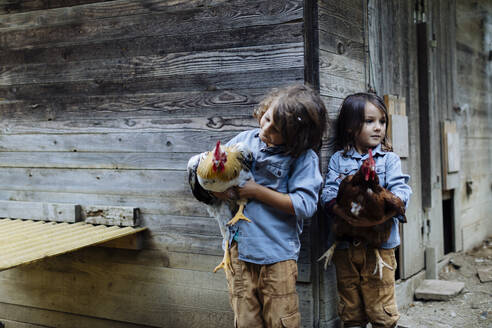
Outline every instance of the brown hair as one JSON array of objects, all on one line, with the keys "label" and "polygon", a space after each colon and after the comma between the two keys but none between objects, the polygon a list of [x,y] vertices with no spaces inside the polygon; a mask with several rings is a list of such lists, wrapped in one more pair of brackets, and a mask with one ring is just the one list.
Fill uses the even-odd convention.
[{"label": "brown hair", "polygon": [[324,104],[319,95],[310,87],[306,85],[297,84],[277,89],[273,89],[258,105],[255,109],[253,115],[259,122],[272,103],[277,100],[276,106],[273,110],[273,119],[284,141],[288,154],[294,157],[298,157],[301,153],[308,149],[319,151],[322,142],[322,138],[326,124],[326,109]]},{"label": "brown hair", "polygon": [[[346,97],[343,101],[338,115],[336,133],[336,150],[340,150],[343,149],[345,154],[353,147],[355,147],[355,139],[362,129],[365,119],[365,107],[367,102],[369,102],[382,111],[387,123],[388,121],[388,115],[386,106],[381,98],[375,94],[371,93],[356,93]],[[386,125],[385,136],[381,143],[382,149],[385,151],[392,151],[392,146],[387,136],[388,123]]]}]

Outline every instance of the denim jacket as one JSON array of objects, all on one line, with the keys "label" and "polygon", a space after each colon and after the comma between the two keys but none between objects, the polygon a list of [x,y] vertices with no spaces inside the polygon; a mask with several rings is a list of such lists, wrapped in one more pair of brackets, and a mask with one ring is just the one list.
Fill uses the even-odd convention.
[{"label": "denim jacket", "polygon": [[320,173],[318,155],[312,150],[307,150],[296,158],[285,154],[284,148],[280,146],[268,147],[259,137],[259,128],[241,133],[228,142],[228,145],[240,142],[246,143],[254,154],[254,162],[252,171],[255,181],[259,184],[290,196],[296,215],[287,214],[257,200],[250,199],[245,207],[244,214],[253,222],[240,221],[231,228],[231,234],[238,243],[239,259],[248,262],[259,264],[270,264],[290,259],[297,260],[300,249],[300,235],[303,229],[303,220],[312,217],[317,209],[318,197],[323,181]]},{"label": "denim jacket", "polygon": [[[399,156],[392,152],[386,152],[381,149],[381,144],[373,149],[373,155],[376,165],[376,171],[381,185],[397,196],[404,202],[407,208],[409,199],[412,192],[410,186],[408,185],[409,175],[403,174],[401,170],[401,162]],[[321,202],[323,207],[329,202],[337,196],[338,190],[340,183],[346,176],[355,174],[362,164],[364,160],[368,159],[368,154],[361,155],[353,148],[348,151],[346,155],[343,155],[343,151],[338,151],[331,157],[325,183],[321,197]],[[394,248],[400,244],[400,239],[398,225],[398,219],[396,216],[393,220],[393,224],[390,236],[386,242],[381,245],[381,248]],[[348,243],[339,243],[338,248],[347,248]]]}]

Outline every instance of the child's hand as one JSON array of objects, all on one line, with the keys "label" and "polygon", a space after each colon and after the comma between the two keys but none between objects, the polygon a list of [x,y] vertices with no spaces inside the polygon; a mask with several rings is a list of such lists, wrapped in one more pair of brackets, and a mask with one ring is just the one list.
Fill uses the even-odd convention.
[{"label": "child's hand", "polygon": [[246,199],[250,199],[254,198],[257,194],[257,189],[259,185],[253,179],[249,179],[242,187],[237,187],[238,195],[239,193],[239,198]]}]

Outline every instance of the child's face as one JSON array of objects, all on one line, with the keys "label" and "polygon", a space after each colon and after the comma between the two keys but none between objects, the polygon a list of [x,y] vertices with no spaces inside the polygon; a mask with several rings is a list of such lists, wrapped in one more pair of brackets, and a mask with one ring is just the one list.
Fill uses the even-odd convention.
[{"label": "child's face", "polygon": [[265,112],[260,120],[260,131],[259,138],[269,146],[281,145],[284,141],[279,130],[276,126],[273,120],[273,109],[276,105],[276,101],[273,101],[268,110]]},{"label": "child's face", "polygon": [[367,102],[365,106],[364,121],[363,125],[360,131],[355,138],[355,146],[357,150],[361,155],[367,153],[369,148],[373,148],[380,144],[383,140],[385,136],[387,122],[383,111],[376,107],[371,102]]}]

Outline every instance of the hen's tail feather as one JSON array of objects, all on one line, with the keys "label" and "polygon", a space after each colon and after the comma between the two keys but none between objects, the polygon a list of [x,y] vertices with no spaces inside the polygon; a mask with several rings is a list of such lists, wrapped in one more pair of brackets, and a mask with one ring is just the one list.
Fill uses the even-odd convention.
[{"label": "hen's tail feather", "polygon": [[405,206],[402,200],[398,197],[394,195],[389,195],[392,197],[385,197],[385,213],[389,213],[391,211],[395,211],[395,215],[397,215],[401,217],[403,223],[406,223],[407,221],[405,214]]}]

